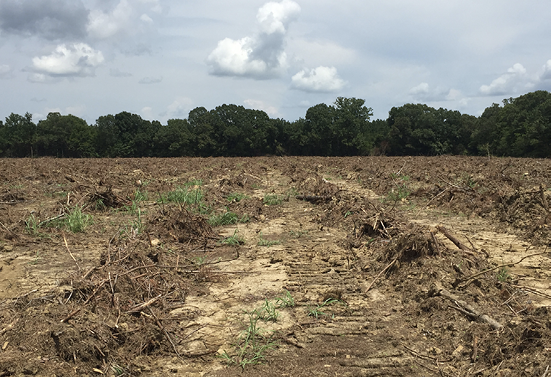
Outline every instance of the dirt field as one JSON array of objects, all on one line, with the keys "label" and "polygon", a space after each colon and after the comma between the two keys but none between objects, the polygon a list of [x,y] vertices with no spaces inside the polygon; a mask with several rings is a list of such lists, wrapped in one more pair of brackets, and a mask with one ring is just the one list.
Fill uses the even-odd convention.
[{"label": "dirt field", "polygon": [[551,160],[445,157],[389,158],[385,157],[325,158],[265,158],[157,159],[0,159],[0,376],[169,376],[551,376],[551,273],[550,244]]}]

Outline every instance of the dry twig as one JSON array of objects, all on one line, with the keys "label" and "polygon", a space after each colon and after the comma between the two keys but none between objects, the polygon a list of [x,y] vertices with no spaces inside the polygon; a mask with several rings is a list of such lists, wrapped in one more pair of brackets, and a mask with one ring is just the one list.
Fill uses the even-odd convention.
[{"label": "dry twig", "polygon": [[387,271],[398,259],[398,257],[397,257],[388,265],[378,274],[367,288],[366,287],[365,293],[366,293],[370,290],[373,285],[385,271]]},{"label": "dry twig", "polygon": [[481,313],[466,302],[460,299],[456,296],[452,294],[441,286],[439,282],[435,282],[433,287],[431,289],[431,296],[440,296],[444,297],[448,299],[458,306],[453,308],[475,319],[478,319],[488,324],[497,330],[502,330],[503,326],[498,322],[487,315]]}]

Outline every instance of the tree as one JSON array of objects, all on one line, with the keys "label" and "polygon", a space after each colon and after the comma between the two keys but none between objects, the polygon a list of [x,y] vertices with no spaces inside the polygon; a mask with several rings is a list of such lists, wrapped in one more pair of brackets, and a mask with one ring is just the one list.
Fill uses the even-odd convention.
[{"label": "tree", "polygon": [[37,149],[40,154],[59,157],[92,157],[96,155],[94,145],[94,133],[95,129],[91,127],[82,119],[72,115],[62,116],[59,112],[49,113],[46,120],[39,121],[37,128]]},{"label": "tree", "polygon": [[99,155],[106,157],[132,157],[153,156],[155,147],[154,142],[154,138],[158,130],[161,126],[159,122],[150,122],[141,118],[139,115],[126,112],[122,112],[114,116],[112,115],[102,116],[96,120],[96,147]]},{"label": "tree", "polygon": [[214,139],[214,131],[211,119],[211,115],[207,109],[203,107],[198,107],[192,110],[191,110],[188,116],[189,129],[190,129],[192,145],[194,146],[194,150],[193,155],[202,157],[213,156],[217,149],[217,145]]},{"label": "tree", "polygon": [[[463,153],[465,146],[463,145],[458,152],[457,147],[460,143],[461,136],[461,114],[457,111],[448,110],[441,108],[437,110],[426,105],[422,104],[406,104],[399,108],[393,107],[389,113],[387,121],[390,131],[390,153],[396,155],[436,155],[456,153]],[[469,140],[464,140],[464,144]]]},{"label": "tree", "polygon": [[10,157],[31,157],[34,155],[34,151],[36,140],[36,124],[32,122],[32,114],[27,112],[24,116],[12,113],[5,119],[5,123],[2,128],[3,135],[0,135],[4,141],[5,156]]},{"label": "tree", "polygon": [[501,136],[496,146],[497,153],[501,155],[508,155],[522,157],[551,157],[551,93],[544,91],[536,91],[521,96],[514,99],[504,100],[504,105],[497,117],[496,128]]},{"label": "tree", "polygon": [[336,155],[345,155],[368,154],[373,147],[369,142],[370,119],[373,114],[372,108],[364,107],[365,101],[364,99],[338,97],[334,104],[335,111],[334,114],[334,135],[338,141],[335,146],[336,150],[334,150]]},{"label": "tree", "polygon": [[166,126],[161,126],[157,131],[155,138],[156,156],[161,157],[193,156],[192,137],[189,124],[186,119],[169,119]]}]

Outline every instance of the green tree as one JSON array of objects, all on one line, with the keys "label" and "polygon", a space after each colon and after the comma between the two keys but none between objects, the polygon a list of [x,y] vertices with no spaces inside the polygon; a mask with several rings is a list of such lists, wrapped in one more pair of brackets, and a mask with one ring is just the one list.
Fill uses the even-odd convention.
[{"label": "green tree", "polygon": [[202,157],[213,156],[217,150],[217,144],[215,140],[214,129],[212,124],[211,115],[207,109],[203,107],[198,107],[190,111],[188,118],[189,127],[191,135],[191,140],[194,147],[193,155]]},{"label": "green tree", "polygon": [[166,126],[161,126],[157,131],[155,138],[156,156],[163,157],[193,156],[192,137],[189,124],[186,119],[169,119]]},{"label": "green tree", "polygon": [[[441,108],[437,110],[426,105],[422,104],[407,104],[398,108],[394,107],[390,110],[387,122],[389,127],[390,137],[390,153],[396,155],[436,155],[457,153],[463,153],[465,145],[462,146],[460,152],[456,150],[461,138],[461,114],[457,111],[448,110]],[[464,143],[469,142],[466,139]]]},{"label": "green tree", "polygon": [[499,141],[496,146],[496,152],[500,155],[508,155],[522,157],[551,157],[551,93],[544,91],[536,91],[521,96],[514,99],[504,100],[504,105],[499,114],[497,119],[496,128],[500,135]]},{"label": "green tree", "polygon": [[40,154],[59,157],[92,157],[96,155],[94,145],[95,129],[91,127],[82,119],[72,115],[63,116],[59,113],[49,113],[46,120],[39,121],[37,128],[37,149]]},{"label": "green tree", "polygon": [[335,154],[340,155],[368,154],[373,147],[368,134],[370,130],[370,119],[373,114],[372,108],[364,107],[365,101],[364,99],[338,97],[334,104],[335,111],[334,116],[333,134],[337,141],[334,152]]},{"label": "green tree", "polygon": [[24,116],[12,113],[7,117],[5,118],[5,122],[1,129],[2,131],[2,141],[5,156],[10,157],[32,157],[34,154],[36,139],[36,124],[32,122],[32,114],[27,112]]},{"label": "green tree", "polygon": [[96,120],[96,148],[100,156],[109,157],[132,157],[153,156],[155,148],[154,140],[157,131],[161,126],[159,122],[150,122],[141,118],[139,115],[126,112],[122,112],[114,116],[110,115],[102,116]]}]

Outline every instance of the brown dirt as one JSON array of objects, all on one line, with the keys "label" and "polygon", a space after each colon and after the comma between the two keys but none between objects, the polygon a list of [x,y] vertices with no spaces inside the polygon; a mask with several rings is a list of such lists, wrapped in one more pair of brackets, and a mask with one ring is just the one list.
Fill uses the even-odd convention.
[{"label": "brown dirt", "polygon": [[[541,376],[551,373],[550,202],[551,160],[454,157],[266,158],[98,159],[0,159],[0,376],[38,375],[187,376]],[[263,363],[241,366],[254,355],[239,355],[245,329],[255,323],[261,335],[254,338]],[[204,198],[201,206],[162,201],[170,191],[201,188]],[[73,233],[63,224],[69,212],[77,206],[94,220],[83,232]],[[277,308],[277,320],[261,319],[266,303],[281,304],[286,291],[294,298],[295,306]],[[209,223],[209,217],[231,211],[240,222],[222,226]],[[233,246],[219,241],[232,235],[240,238]]]}]

